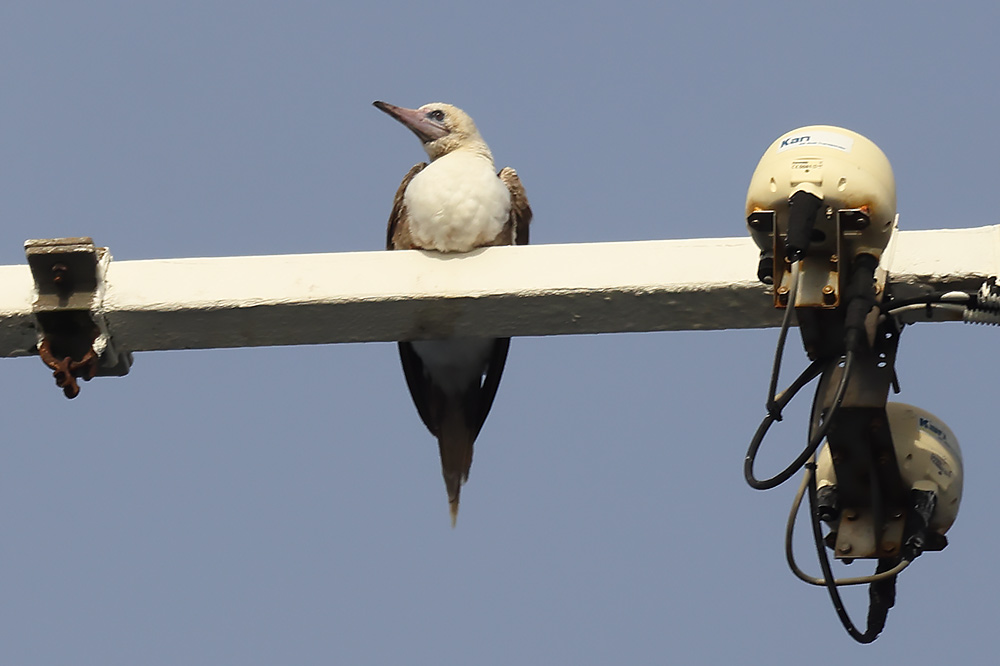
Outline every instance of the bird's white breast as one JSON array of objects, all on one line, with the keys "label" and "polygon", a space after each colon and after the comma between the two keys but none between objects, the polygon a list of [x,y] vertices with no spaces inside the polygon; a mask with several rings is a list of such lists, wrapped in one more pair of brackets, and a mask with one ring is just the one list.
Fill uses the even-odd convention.
[{"label": "bird's white breast", "polygon": [[449,252],[465,252],[490,243],[501,233],[509,217],[511,204],[509,190],[497,176],[491,160],[479,154],[463,151],[455,151],[435,160],[411,180],[404,194],[404,203],[408,211],[411,237],[421,248]]}]

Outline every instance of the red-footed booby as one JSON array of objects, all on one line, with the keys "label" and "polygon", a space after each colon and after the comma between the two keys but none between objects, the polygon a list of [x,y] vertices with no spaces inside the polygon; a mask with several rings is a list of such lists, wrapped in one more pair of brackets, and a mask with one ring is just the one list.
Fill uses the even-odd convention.
[{"label": "red-footed booby", "polygon": [[[396,193],[388,224],[387,250],[418,249],[452,253],[467,252],[479,247],[528,243],[528,231],[532,213],[516,171],[508,167],[496,172],[492,154],[469,115],[452,105],[434,102],[412,110],[377,101],[373,104],[406,126],[420,139],[431,162],[417,164],[407,173]],[[510,338],[453,338],[398,343],[405,379],[421,420],[438,440],[444,479],[448,495],[453,528],[456,524],[461,486],[467,480],[472,461],[473,447],[494,400],[509,348]]]}]

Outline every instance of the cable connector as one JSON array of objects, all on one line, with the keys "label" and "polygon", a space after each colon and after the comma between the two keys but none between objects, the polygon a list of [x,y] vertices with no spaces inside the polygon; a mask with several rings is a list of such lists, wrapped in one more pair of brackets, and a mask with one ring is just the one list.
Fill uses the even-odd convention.
[{"label": "cable connector", "polygon": [[810,192],[803,190],[798,190],[788,198],[789,217],[786,241],[787,255],[793,262],[803,258],[811,242],[817,214],[823,204],[823,200]]}]

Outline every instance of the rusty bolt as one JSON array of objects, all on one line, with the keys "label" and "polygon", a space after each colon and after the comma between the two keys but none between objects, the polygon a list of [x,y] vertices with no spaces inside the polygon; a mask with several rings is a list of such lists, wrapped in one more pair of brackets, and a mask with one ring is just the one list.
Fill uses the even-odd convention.
[{"label": "rusty bolt", "polygon": [[834,287],[831,285],[825,285],[822,290],[823,297],[823,301],[827,304],[833,304],[836,300],[836,295]]},{"label": "rusty bolt", "polygon": [[789,297],[789,291],[787,286],[782,285],[777,288],[778,300],[782,305],[787,305]]},{"label": "rusty bolt", "polygon": [[843,554],[849,554],[852,550],[852,545],[848,543],[838,545],[837,549],[838,553]]},{"label": "rusty bolt", "polygon": [[897,545],[893,543],[887,543],[882,545],[883,552],[890,554],[897,550]]},{"label": "rusty bolt", "polygon": [[848,510],[844,512],[844,516],[847,520],[852,521],[857,520],[858,516],[857,512],[853,510]]},{"label": "rusty bolt", "polygon": [[63,287],[67,286],[68,278],[68,268],[65,264],[57,263],[52,266],[51,270],[53,274],[53,283],[59,287]]},{"label": "rusty bolt", "polygon": [[839,256],[836,254],[832,254],[829,259],[830,263],[835,264],[839,263]]}]

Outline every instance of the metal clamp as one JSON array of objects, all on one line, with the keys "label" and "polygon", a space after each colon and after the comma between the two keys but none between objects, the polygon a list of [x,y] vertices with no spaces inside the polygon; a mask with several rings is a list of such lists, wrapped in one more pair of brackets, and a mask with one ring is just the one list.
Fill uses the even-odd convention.
[{"label": "metal clamp", "polygon": [[107,249],[96,247],[91,238],[62,238],[25,241],[26,256],[36,287],[36,295],[33,310],[40,331],[37,350],[44,363],[52,369],[57,384],[69,399],[79,394],[78,377],[88,381],[95,376],[122,376],[128,373],[132,360],[131,353],[118,353],[113,344],[100,308],[104,290],[104,274],[111,257]]}]

